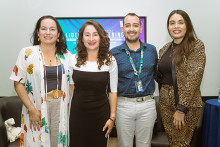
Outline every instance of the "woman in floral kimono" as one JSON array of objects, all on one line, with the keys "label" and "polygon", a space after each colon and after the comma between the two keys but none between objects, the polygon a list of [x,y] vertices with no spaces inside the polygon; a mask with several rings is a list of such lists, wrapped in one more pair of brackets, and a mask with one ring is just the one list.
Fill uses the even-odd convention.
[{"label": "woman in floral kimono", "polygon": [[20,147],[67,147],[68,117],[69,94],[70,74],[68,68],[68,61],[71,56],[71,53],[67,51],[67,47],[65,37],[57,20],[51,16],[42,16],[37,23],[33,35],[33,46],[23,48],[20,52],[16,64],[12,73],[10,79],[14,81],[14,86],[17,93],[24,105],[22,109],[21,124],[22,131],[20,139]]}]

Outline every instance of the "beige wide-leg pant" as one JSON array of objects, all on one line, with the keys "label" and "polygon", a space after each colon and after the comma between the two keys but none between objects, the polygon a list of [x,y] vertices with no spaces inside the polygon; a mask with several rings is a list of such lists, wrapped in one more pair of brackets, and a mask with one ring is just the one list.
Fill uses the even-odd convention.
[{"label": "beige wide-leg pant", "polygon": [[60,98],[56,99],[53,98],[49,101],[47,101],[47,107],[48,123],[50,135],[50,141],[51,147],[58,147],[58,140],[59,128],[59,124],[60,108]]}]

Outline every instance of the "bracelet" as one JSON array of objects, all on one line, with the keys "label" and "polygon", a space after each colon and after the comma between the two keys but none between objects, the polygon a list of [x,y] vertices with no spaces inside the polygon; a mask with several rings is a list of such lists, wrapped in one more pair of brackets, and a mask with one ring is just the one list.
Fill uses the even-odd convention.
[{"label": "bracelet", "polygon": [[32,104],[31,102],[26,108],[29,110],[29,108]]},{"label": "bracelet", "polygon": [[110,120],[114,122],[114,120],[113,119],[109,117],[109,121]]}]

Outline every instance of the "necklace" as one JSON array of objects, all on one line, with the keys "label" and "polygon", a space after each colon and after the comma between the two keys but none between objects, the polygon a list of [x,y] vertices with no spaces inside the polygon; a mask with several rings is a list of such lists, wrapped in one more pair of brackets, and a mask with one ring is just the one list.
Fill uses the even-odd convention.
[{"label": "necklace", "polygon": [[[52,66],[52,61],[54,61],[54,55],[53,56],[47,56],[47,64],[49,60],[49,66]],[[43,51],[41,50],[41,45],[39,45],[39,48],[41,52],[41,55],[43,55]],[[55,51],[56,58],[57,58],[57,55]],[[47,55],[48,53],[44,55]],[[55,50],[56,50],[56,47]],[[50,58],[48,59],[48,58]],[[45,61],[45,60],[44,61]],[[45,63],[45,62],[44,63]]]},{"label": "necklace", "polygon": [[[43,53],[41,50],[41,54],[44,68],[45,78],[46,83],[45,90],[46,91],[45,94],[45,99],[47,99],[47,79],[46,66]],[[57,77],[57,88],[53,94],[54,97],[58,98],[59,96],[58,88],[59,84],[58,75],[59,74],[58,71],[58,56],[56,53],[56,57],[57,69],[57,73],[56,71]],[[51,59],[50,62],[51,64]]]}]

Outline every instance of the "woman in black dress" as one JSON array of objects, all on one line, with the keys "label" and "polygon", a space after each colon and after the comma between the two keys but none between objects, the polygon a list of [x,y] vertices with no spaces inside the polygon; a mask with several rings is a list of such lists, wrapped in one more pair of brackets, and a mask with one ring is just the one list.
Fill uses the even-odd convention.
[{"label": "woman in black dress", "polygon": [[79,35],[76,49],[78,50],[77,54],[73,55],[70,65],[73,69],[73,74],[72,76],[74,84],[74,90],[71,104],[70,115],[69,130],[70,128],[70,147],[107,147],[107,140],[108,136],[112,129],[114,125],[116,111],[117,99],[117,88],[118,74],[116,61],[109,51],[109,38],[107,33],[100,24],[92,20],[88,20],[90,21],[86,21],[79,31]]}]

